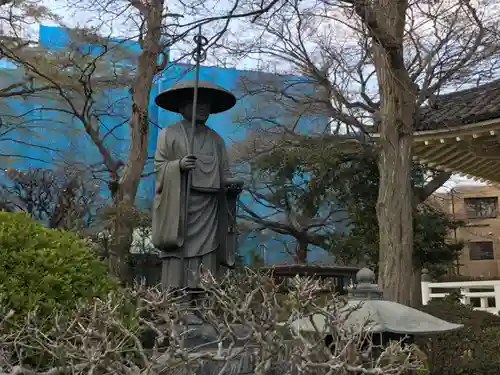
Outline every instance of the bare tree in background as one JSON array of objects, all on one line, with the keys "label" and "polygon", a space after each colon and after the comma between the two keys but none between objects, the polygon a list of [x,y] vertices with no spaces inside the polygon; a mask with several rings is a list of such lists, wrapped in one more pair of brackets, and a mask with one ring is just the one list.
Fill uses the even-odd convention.
[{"label": "bare tree in background", "polygon": [[[449,173],[437,173],[425,187],[412,187],[410,175],[412,160],[412,133],[421,119],[421,106],[427,106],[431,108],[438,94],[464,87],[469,87],[497,78],[499,40],[496,25],[499,19],[498,10],[488,1],[471,2],[463,0],[423,2],[377,0],[370,2],[358,0],[301,2],[292,0],[278,11],[259,18],[250,28],[261,36],[257,39],[243,39],[244,31],[232,36],[238,42],[231,44],[229,51],[238,57],[268,58],[268,67],[278,63],[282,72],[295,72],[303,75],[317,86],[315,101],[320,113],[331,120],[332,130],[359,134],[380,133],[378,140],[380,179],[377,212],[380,229],[380,262],[379,283],[390,299],[406,304],[417,303],[419,270],[413,268],[413,242],[412,215],[414,206],[424,200],[450,177]],[[290,123],[281,123],[281,128],[291,129]]]},{"label": "bare tree in background", "polygon": [[[166,4],[164,0],[146,2],[140,0],[68,2],[68,9],[78,17],[78,12],[94,12],[97,26],[74,30],[67,30],[71,40],[69,44],[49,51],[38,46],[34,47],[22,38],[16,15],[24,9],[14,2],[5,5],[2,9],[13,35],[3,39],[0,45],[0,56],[24,69],[25,77],[14,84],[23,91],[10,90],[5,96],[42,97],[48,105],[43,105],[40,110],[66,114],[69,123],[76,122],[89,137],[98,151],[100,162],[92,164],[92,172],[104,173],[109,186],[114,205],[119,207],[113,230],[113,243],[111,247],[110,264],[116,274],[125,281],[129,280],[127,261],[133,230],[125,224],[128,213],[133,210],[138,188],[148,156],[148,145],[149,128],[148,109],[153,81],[168,65],[168,48],[182,40],[200,25],[210,24],[209,47],[221,38],[232,19],[247,17],[256,18],[277,4],[278,0],[268,2],[237,0],[217,15],[207,15],[207,4],[196,1],[176,4],[190,17],[184,24],[178,22],[179,15],[168,11],[174,4]],[[108,139],[115,137],[116,129],[128,124],[129,133],[126,158],[121,159]],[[131,103],[127,117],[108,128],[103,118],[122,115],[125,111],[119,107]],[[37,20],[52,16],[49,10],[39,6],[30,12],[36,12]],[[125,30],[128,39],[119,41],[109,36],[117,28]],[[120,100],[113,99],[113,90],[120,91],[128,88],[130,95],[121,95]],[[135,54],[127,40],[137,40],[141,50]]]},{"label": "bare tree in background", "polygon": [[[334,228],[346,223],[345,211],[334,203],[327,200],[319,201],[317,192],[310,191],[308,181],[304,178],[307,168],[309,154],[294,152],[299,144],[303,148],[322,149],[326,154],[334,148],[343,148],[340,143],[328,136],[330,124],[326,123],[321,115],[322,108],[316,100],[320,94],[310,80],[299,77],[276,76],[266,73],[255,73],[243,77],[240,82],[239,93],[241,100],[246,100],[247,104],[242,112],[236,113],[235,120],[239,125],[248,128],[247,136],[243,141],[234,143],[230,150],[230,155],[240,174],[245,180],[245,191],[250,200],[246,201],[240,200],[240,220],[252,223],[253,232],[268,230],[293,238],[293,244],[286,240],[285,252],[297,263],[307,263],[308,247],[312,245],[324,249],[328,248],[328,240]],[[301,131],[306,130],[310,136],[301,135]],[[314,121],[313,115],[319,121]]]},{"label": "bare tree in background", "polygon": [[[336,136],[306,137],[295,136],[287,137],[280,132],[271,135],[271,129],[267,129],[258,136],[248,136],[243,142],[233,145],[232,153],[239,154],[246,173],[240,173],[245,179],[245,199],[240,199],[239,219],[252,224],[252,232],[260,232],[265,230],[293,238],[293,242],[284,239],[286,252],[298,263],[307,263],[309,248],[313,246],[327,251],[331,248],[330,243],[333,234],[349,226],[349,213],[345,205],[339,204],[335,191],[348,190],[355,184],[356,173],[354,165],[370,150],[359,144],[354,140],[339,140]],[[303,149],[320,150],[322,154],[307,152]],[[335,253],[336,260],[340,263],[340,255]],[[317,168],[318,162],[322,162],[322,168]]]},{"label": "bare tree in background", "polygon": [[[389,298],[407,304],[417,295],[411,286],[419,272],[412,267],[412,212],[414,204],[424,199],[448,178],[450,174],[442,173],[424,188],[414,191],[410,178],[412,131],[420,119],[419,109],[445,90],[478,83],[495,77],[497,60],[498,41],[496,28],[497,12],[488,2],[471,3],[463,0],[411,3],[400,1],[377,0],[369,3],[359,0],[324,2],[275,1],[267,2],[233,2],[225,10],[198,3],[165,4],[162,0],[147,3],[135,1],[83,3],[86,10],[98,10],[102,16],[102,26],[125,14],[127,27],[134,28],[142,49],[137,59],[137,68],[131,76],[132,112],[127,120],[130,130],[129,154],[123,162],[108,158],[111,154],[96,134],[96,128],[86,119],[92,106],[78,107],[78,119],[99,150],[104,164],[112,165],[114,176],[111,180],[117,205],[123,206],[125,212],[133,204],[147,155],[149,93],[155,76],[166,66],[166,58],[158,64],[167,48],[183,38],[199,25],[211,23],[210,45],[231,39],[227,32],[229,19],[251,19],[250,32],[238,27],[237,34],[240,38],[229,49],[238,56],[266,56],[287,64],[314,82],[314,108],[329,117],[334,128],[367,133],[377,128],[380,132],[379,149],[380,185],[378,207],[380,230],[380,283]],[[46,60],[26,64],[26,59],[14,57],[27,51],[16,40],[1,44],[0,54],[24,66],[28,71],[41,78],[37,83],[41,87],[55,83],[48,73],[38,74],[49,65]],[[126,280],[126,254],[132,239],[130,230],[116,220],[112,266]],[[94,93],[86,82],[95,70],[96,63],[91,63],[87,69],[69,71],[79,75],[77,80],[65,80],[65,90],[55,89],[64,94],[79,92],[70,86],[80,82],[85,99]],[[176,6],[187,19],[185,23],[179,22]]]},{"label": "bare tree in background", "polygon": [[35,168],[25,171],[10,168],[5,170],[4,174],[8,181],[0,186],[0,205],[3,210],[14,212],[23,210],[35,219],[44,223],[50,228],[60,228],[70,230],[80,230],[88,227],[94,218],[96,208],[100,201],[98,185],[90,179],[86,178],[85,173],[68,170],[54,170]]}]

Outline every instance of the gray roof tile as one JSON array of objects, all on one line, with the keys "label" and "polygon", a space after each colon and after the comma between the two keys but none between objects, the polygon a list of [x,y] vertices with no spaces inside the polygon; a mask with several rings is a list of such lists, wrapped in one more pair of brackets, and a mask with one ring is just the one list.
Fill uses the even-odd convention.
[{"label": "gray roof tile", "polygon": [[418,131],[445,129],[470,124],[477,122],[484,121],[500,117],[500,80],[497,80],[474,88],[458,91],[448,94],[438,96],[432,105],[421,109],[421,121],[414,129]]}]

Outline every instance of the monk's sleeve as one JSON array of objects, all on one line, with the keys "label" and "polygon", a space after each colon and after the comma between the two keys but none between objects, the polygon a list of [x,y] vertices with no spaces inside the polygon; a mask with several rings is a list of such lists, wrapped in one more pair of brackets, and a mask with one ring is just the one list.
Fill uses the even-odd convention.
[{"label": "monk's sleeve", "polygon": [[224,182],[229,180],[232,178],[232,174],[229,161],[227,150],[224,140],[220,136],[218,139],[221,158],[222,180]]},{"label": "monk's sleeve", "polygon": [[183,242],[181,219],[183,209],[182,205],[184,201],[182,198],[183,194],[183,181],[180,169],[180,160],[174,158],[172,146],[173,140],[168,137],[167,129],[163,129],[159,136],[154,161],[156,179],[155,186],[155,196],[152,215],[152,240],[153,244],[158,250],[168,252],[176,249],[182,246]]}]

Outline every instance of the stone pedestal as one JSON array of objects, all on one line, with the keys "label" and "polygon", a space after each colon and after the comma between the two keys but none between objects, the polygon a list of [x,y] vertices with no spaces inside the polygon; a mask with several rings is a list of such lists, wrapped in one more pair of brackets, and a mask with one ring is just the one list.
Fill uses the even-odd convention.
[{"label": "stone pedestal", "polygon": [[[198,348],[189,354],[190,357],[196,357],[203,353],[217,354],[219,350],[217,342],[219,336],[216,331],[211,325],[204,323],[194,315],[190,315],[183,320],[186,325],[178,326],[179,332],[183,334],[185,338],[184,344],[186,349],[193,348]],[[178,368],[174,370],[167,370],[160,375],[218,375],[225,363],[224,361],[212,360],[207,360],[196,363],[191,363],[188,368]],[[251,347],[241,355],[231,361],[223,373],[225,375],[253,375],[253,365]],[[242,325],[234,325],[232,328],[238,336],[243,337],[249,335],[249,330]],[[162,356],[157,362],[162,363]],[[222,349],[222,356],[224,356],[224,349]],[[238,346],[236,348],[232,350],[238,350]],[[224,346],[227,347],[228,343]]]}]

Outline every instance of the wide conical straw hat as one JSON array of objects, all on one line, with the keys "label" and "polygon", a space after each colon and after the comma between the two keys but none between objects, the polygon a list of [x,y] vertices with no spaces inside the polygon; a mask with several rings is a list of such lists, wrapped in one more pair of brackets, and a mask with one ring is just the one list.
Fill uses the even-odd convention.
[{"label": "wide conical straw hat", "polygon": [[[155,103],[160,107],[169,111],[179,113],[182,106],[188,101],[192,101],[193,99],[195,82],[194,80],[184,80],[176,83],[166,90],[158,95],[155,99]],[[211,113],[218,113],[223,112],[233,107],[236,103],[236,97],[229,91],[211,82],[200,80],[198,86],[198,96],[210,100],[211,108]]]}]

